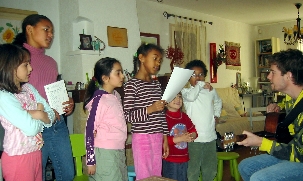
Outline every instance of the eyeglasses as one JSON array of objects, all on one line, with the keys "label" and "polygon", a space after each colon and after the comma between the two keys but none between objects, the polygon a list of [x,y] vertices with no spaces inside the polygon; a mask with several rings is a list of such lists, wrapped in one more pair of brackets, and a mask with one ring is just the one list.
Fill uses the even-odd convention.
[{"label": "eyeglasses", "polygon": [[197,75],[195,73],[190,76],[196,78],[198,77],[202,77],[206,76],[202,73],[201,73]]}]

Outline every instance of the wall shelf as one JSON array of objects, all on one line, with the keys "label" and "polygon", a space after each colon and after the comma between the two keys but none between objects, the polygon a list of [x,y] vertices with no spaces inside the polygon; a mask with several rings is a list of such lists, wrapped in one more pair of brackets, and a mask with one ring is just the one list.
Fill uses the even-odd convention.
[{"label": "wall shelf", "polygon": [[[67,52],[68,57],[69,56],[82,55],[99,55],[99,51],[95,50],[96,51],[92,50],[74,50],[76,51],[71,51]],[[104,51],[101,51],[100,55],[104,55]]]}]

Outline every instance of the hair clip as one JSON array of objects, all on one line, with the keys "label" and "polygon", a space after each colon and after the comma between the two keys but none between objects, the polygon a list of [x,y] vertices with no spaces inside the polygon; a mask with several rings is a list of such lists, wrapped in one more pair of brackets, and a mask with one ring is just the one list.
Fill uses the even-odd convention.
[{"label": "hair clip", "polygon": [[95,86],[98,87],[99,87],[99,84],[96,78],[93,76],[92,79],[95,83]]},{"label": "hair clip", "polygon": [[135,57],[139,56],[137,54],[137,51],[134,55],[134,57]]},{"label": "hair clip", "polygon": [[145,44],[146,45],[148,45],[147,41]]}]

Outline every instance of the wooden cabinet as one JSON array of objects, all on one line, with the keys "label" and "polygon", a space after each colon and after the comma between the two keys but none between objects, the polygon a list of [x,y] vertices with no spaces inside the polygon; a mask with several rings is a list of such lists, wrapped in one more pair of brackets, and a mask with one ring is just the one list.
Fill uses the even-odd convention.
[{"label": "wooden cabinet", "polygon": [[255,51],[256,55],[255,56],[255,76],[260,78],[259,79],[258,84],[258,88],[262,89],[267,91],[267,93],[271,93],[270,83],[267,77],[270,71],[270,67],[268,58],[274,53],[280,51],[280,43],[279,38],[272,37],[272,38],[256,40],[255,45]]}]

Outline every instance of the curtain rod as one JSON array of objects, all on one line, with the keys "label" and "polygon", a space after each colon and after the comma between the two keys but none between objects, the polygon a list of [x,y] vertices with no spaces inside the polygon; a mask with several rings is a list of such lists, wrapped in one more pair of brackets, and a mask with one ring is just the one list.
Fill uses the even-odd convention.
[{"label": "curtain rod", "polygon": [[210,22],[196,19],[186,17],[178,16],[173,14],[167,13],[165,10],[163,14],[164,16],[164,17],[168,18],[167,19],[172,16],[172,17],[176,17],[186,19],[197,21],[210,24],[211,26],[213,23],[214,22]]}]

